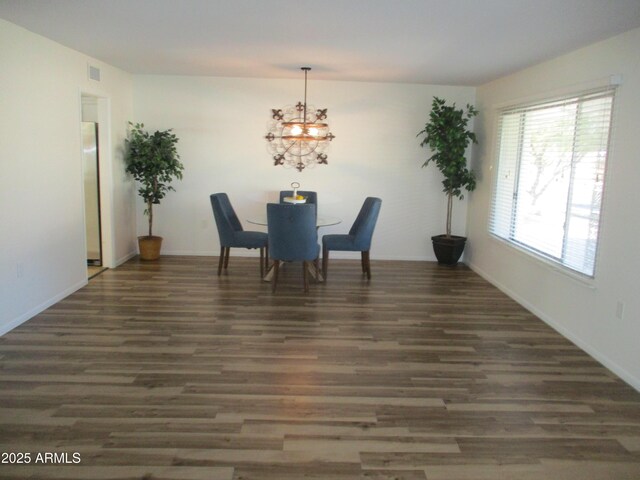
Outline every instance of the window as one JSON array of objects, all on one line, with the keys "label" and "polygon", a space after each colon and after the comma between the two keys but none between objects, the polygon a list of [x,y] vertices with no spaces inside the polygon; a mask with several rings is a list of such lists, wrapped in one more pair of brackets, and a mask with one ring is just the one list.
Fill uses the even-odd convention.
[{"label": "window", "polygon": [[489,228],[491,233],[511,243],[589,277],[594,276],[605,168],[614,94],[613,87],[547,102],[508,108],[500,112],[498,143],[498,163],[493,194]]}]

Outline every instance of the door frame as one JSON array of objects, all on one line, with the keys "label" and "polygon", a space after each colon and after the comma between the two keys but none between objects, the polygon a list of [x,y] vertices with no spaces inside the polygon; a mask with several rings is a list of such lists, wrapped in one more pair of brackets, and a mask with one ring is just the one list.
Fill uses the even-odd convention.
[{"label": "door frame", "polygon": [[[99,122],[89,121],[83,119],[81,124],[91,124],[93,127],[95,139],[96,153],[95,159],[96,175],[96,189],[97,217],[98,241],[98,259],[88,258],[89,249],[87,247],[87,266],[98,266],[102,267],[104,262],[103,257],[103,251],[101,209],[101,199],[100,160],[99,126]],[[87,167],[87,163],[83,153],[83,166]],[[100,261],[98,265],[88,262],[96,260]],[[85,194],[85,209],[87,204],[86,191]],[[87,211],[85,210],[85,222],[87,222]],[[87,183],[85,178],[83,184],[86,188]],[[84,139],[83,141],[83,148],[84,146]]]},{"label": "door frame", "polygon": [[[110,98],[101,93],[85,89],[81,89],[79,93],[79,105],[80,111],[78,129],[81,135],[81,124],[83,120],[83,98],[95,99],[97,107],[98,136],[97,140],[98,148],[98,180],[101,240],[102,267],[115,268],[114,245],[113,204],[113,167],[111,141],[111,107]],[[83,258],[86,265],[86,250],[87,246],[86,231],[86,216],[85,207],[83,201],[84,247]],[[81,161],[81,169],[82,197],[84,200],[84,165]],[[82,148],[82,141],[79,146]]]}]

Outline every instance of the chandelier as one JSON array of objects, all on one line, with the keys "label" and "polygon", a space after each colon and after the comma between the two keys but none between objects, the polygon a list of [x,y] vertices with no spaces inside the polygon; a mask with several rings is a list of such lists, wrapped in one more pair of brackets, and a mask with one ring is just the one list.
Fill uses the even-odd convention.
[{"label": "chandelier", "polygon": [[296,168],[300,172],[307,167],[312,167],[318,164],[327,164],[327,156],[325,152],[329,144],[335,137],[329,130],[329,125],[325,122],[327,117],[327,109],[316,109],[312,106],[307,104],[307,75],[311,67],[302,67],[305,77],[304,103],[299,102],[293,107],[287,107],[283,109],[272,109],[272,120],[269,125],[269,131],[265,137],[268,142],[268,149],[273,158],[275,166],[279,165]]}]

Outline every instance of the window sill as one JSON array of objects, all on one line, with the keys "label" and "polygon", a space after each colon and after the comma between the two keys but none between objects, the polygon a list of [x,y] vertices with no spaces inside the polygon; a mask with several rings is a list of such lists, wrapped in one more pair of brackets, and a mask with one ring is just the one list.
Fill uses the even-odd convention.
[{"label": "window sill", "polygon": [[597,289],[596,281],[595,277],[589,277],[574,271],[535,252],[512,242],[508,241],[489,232],[488,232],[491,239],[499,244],[508,248],[520,256],[527,259],[532,260],[537,264],[552,273],[560,275],[567,278],[580,285],[593,290]]}]

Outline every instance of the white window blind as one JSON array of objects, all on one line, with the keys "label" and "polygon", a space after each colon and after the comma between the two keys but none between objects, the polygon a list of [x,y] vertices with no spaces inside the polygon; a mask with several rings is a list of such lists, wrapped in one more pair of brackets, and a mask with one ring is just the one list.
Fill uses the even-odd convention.
[{"label": "white window blind", "polygon": [[614,92],[612,87],[552,101],[508,108],[500,112],[498,143],[498,162],[493,193],[489,228],[491,233],[509,242],[587,276],[594,276],[605,168],[610,132]]}]

